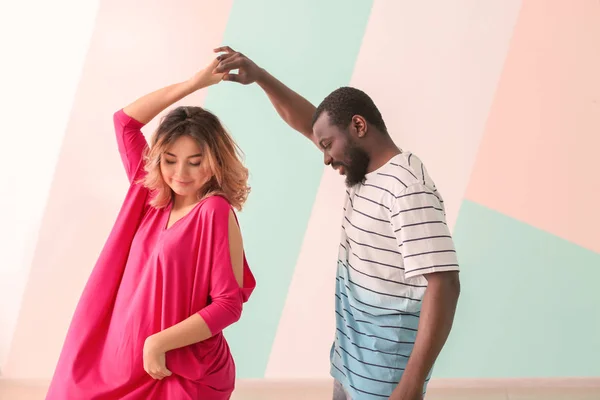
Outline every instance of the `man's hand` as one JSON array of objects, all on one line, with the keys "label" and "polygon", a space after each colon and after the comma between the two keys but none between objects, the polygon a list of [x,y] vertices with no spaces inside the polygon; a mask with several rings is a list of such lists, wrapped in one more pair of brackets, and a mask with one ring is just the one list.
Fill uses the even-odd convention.
[{"label": "man's hand", "polygon": [[[214,49],[214,52],[219,53],[225,53],[218,56],[219,63],[213,72],[219,74],[225,74],[221,80],[237,82],[241,84],[246,85],[256,82],[260,77],[263,71],[251,60],[240,52],[237,52],[228,46],[225,46]],[[238,69],[240,71],[236,74],[231,74],[230,71]]]},{"label": "man's hand", "polygon": [[446,341],[452,327],[457,303],[460,291],[460,283],[458,271],[450,271],[448,272],[438,272],[424,275],[428,282],[422,304],[419,324],[415,344],[399,384],[390,397],[390,400],[421,400],[423,388],[425,381]]},{"label": "man's hand", "polygon": [[[235,51],[228,46],[213,49],[217,53],[222,53],[217,57],[218,63],[213,72],[217,74],[225,74],[221,80],[237,82],[246,85],[256,82],[259,87],[263,89],[279,115],[290,127],[301,133],[318,147],[312,131],[312,118],[316,108],[307,100],[289,88],[243,54]],[[238,70],[238,74],[231,74],[233,70]]]}]

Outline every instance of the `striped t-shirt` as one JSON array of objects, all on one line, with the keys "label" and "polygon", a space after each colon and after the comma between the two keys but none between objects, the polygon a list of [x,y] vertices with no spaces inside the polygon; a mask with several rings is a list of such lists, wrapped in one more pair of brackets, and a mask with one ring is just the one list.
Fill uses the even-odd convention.
[{"label": "striped t-shirt", "polygon": [[434,272],[459,270],[454,244],[446,222],[443,201],[421,160],[412,153],[404,152],[397,155],[379,169],[368,174],[363,182],[347,190],[336,280],[336,336],[331,351],[331,373],[344,387],[353,399],[387,399],[399,382],[412,350],[416,337],[422,300],[427,286],[427,281],[423,275]]}]

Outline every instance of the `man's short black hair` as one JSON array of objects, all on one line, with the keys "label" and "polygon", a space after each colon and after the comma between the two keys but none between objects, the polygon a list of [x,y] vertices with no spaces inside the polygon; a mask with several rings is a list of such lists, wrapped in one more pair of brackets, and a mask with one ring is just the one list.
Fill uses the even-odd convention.
[{"label": "man's short black hair", "polygon": [[328,95],[320,104],[313,115],[312,126],[324,111],[328,114],[332,124],[342,129],[346,129],[351,122],[353,116],[358,115],[362,116],[370,124],[374,126],[383,133],[387,133],[387,129],[380,112],[370,97],[365,93],[358,89],[350,87],[341,87]]}]

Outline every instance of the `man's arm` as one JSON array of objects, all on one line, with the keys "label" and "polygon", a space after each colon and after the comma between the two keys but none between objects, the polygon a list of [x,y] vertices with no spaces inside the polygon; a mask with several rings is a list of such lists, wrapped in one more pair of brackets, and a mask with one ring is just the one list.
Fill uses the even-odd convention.
[{"label": "man's arm", "polygon": [[265,70],[263,68],[256,82],[265,92],[276,110],[283,120],[294,129],[301,133],[310,140],[314,142],[314,138],[312,130],[312,118],[315,111],[316,107],[303,97],[286,86]]},{"label": "man's arm", "polygon": [[444,209],[437,196],[429,186],[419,183],[411,185],[394,201],[391,212],[391,221],[404,261],[404,274],[407,279],[424,276],[428,281],[422,301],[418,329],[414,346],[401,379],[389,400],[421,400],[425,381],[444,345],[452,327],[460,290],[458,259],[450,231],[446,222]]},{"label": "man's arm", "polygon": [[448,337],[452,326],[460,290],[459,276],[457,271],[450,272],[438,272],[425,275],[428,282],[428,286],[424,295],[417,335],[414,347],[400,382],[392,394],[389,400],[422,400],[422,392],[428,373],[432,368]]},{"label": "man's arm", "polygon": [[[241,53],[235,51],[228,46],[215,49],[215,52],[224,53],[218,57],[219,63],[214,72],[219,73],[225,73],[223,80],[241,83],[245,85],[256,82],[265,92],[276,110],[283,120],[291,127],[302,134],[318,146],[314,138],[312,131],[312,118],[315,111],[316,107],[303,97],[285,85],[265,70],[256,65],[253,61]],[[236,69],[240,70],[236,75],[229,72]]]}]

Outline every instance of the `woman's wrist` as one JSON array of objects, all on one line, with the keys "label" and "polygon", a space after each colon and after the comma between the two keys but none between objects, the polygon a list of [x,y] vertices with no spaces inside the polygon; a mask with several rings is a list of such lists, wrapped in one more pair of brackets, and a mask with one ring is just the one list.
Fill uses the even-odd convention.
[{"label": "woman's wrist", "polygon": [[182,82],[183,87],[184,87],[187,94],[188,95],[193,93],[207,86],[205,85],[201,82],[194,81],[194,77]]}]

